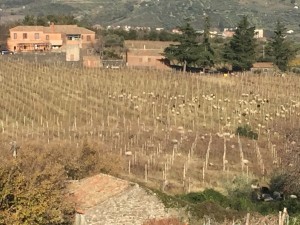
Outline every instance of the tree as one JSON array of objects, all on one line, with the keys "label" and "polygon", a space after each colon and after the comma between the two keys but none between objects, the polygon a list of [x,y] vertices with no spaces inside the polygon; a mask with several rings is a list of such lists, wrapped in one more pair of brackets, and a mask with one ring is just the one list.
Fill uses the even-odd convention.
[{"label": "tree", "polygon": [[205,17],[205,23],[203,35],[203,41],[200,49],[201,53],[199,58],[196,63],[202,67],[204,68],[202,69],[209,68],[210,68],[215,65],[214,64],[215,53],[211,45],[210,40],[210,22],[209,17]]},{"label": "tree", "polygon": [[72,224],[70,218],[67,216],[73,214],[73,208],[64,200],[65,192],[65,184],[66,174],[63,168],[63,166],[54,161],[49,160],[51,153],[47,154],[43,152],[38,155],[32,154],[24,155],[18,159],[14,160],[10,159],[3,160],[0,169],[0,224],[3,225],[10,224],[23,225],[63,225]]},{"label": "tree", "polygon": [[170,32],[163,30],[159,32],[158,37],[159,41],[174,41],[176,37],[176,35],[171,33],[172,32]]},{"label": "tree", "polygon": [[248,70],[251,68],[255,60],[255,55],[256,41],[254,37],[255,33],[255,27],[250,25],[247,16],[244,16],[238,24],[236,31],[233,37],[228,44],[225,44],[223,55],[225,62],[231,63],[233,70],[239,71]]},{"label": "tree", "polygon": [[26,15],[23,20],[22,23],[23,25],[32,26],[36,24],[36,21],[34,16],[32,15]]},{"label": "tree", "polygon": [[9,27],[10,29],[9,25],[5,24],[0,24],[0,49],[6,48],[5,47],[7,39],[9,36]]},{"label": "tree", "polygon": [[154,30],[151,30],[148,34],[147,36],[149,37],[146,39],[153,41],[157,41],[158,39],[158,32]]},{"label": "tree", "polygon": [[286,39],[286,29],[284,25],[279,21],[277,21],[276,26],[274,31],[274,35],[272,39],[269,44],[270,46],[270,51],[269,53],[273,59],[274,64],[277,65],[280,70],[285,71],[287,70],[289,61],[295,57],[296,53],[296,51],[292,49],[291,43]]},{"label": "tree", "polygon": [[179,44],[173,44],[168,47],[164,50],[164,54],[166,58],[170,61],[175,61],[182,65],[183,65],[183,69],[184,73],[186,71],[186,67],[189,66],[195,65],[199,58],[199,45],[197,40],[197,36],[198,36],[196,32],[191,25],[187,22],[185,26],[179,27],[179,29],[182,33],[182,34],[179,39]]},{"label": "tree", "polygon": [[52,22],[56,24],[68,24],[66,25],[73,24],[78,24],[78,22],[73,15],[46,15],[48,16],[39,15],[36,17],[33,15],[26,15],[23,20],[21,24],[31,26],[36,25],[45,26],[49,23]]},{"label": "tree", "polygon": [[132,29],[129,30],[129,31],[126,39],[129,40],[136,40],[138,36],[137,31]]},{"label": "tree", "polygon": [[119,36],[115,34],[110,34],[112,35],[108,35],[103,38],[103,44],[102,55],[103,59],[122,59],[123,56],[125,52],[124,41],[124,40],[123,36]]},{"label": "tree", "polygon": [[46,26],[48,21],[46,20],[48,19],[42,16],[37,16],[36,21],[36,25],[41,26]]}]

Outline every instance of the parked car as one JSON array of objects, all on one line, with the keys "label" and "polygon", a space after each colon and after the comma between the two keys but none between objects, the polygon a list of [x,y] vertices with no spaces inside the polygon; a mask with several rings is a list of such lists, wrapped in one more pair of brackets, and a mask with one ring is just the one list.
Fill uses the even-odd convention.
[{"label": "parked car", "polygon": [[10,55],[14,54],[14,52],[9,50],[2,50],[0,51],[1,55],[5,55],[9,54]]}]

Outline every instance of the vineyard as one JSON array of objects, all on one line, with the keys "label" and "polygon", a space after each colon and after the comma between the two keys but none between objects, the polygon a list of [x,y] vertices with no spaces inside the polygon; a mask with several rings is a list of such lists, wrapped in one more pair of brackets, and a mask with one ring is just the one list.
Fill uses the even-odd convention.
[{"label": "vineyard", "polygon": [[[115,154],[122,158],[122,170],[121,175],[137,181],[144,182],[153,187],[160,187],[171,193],[196,191],[209,187],[221,188],[224,183],[231,182],[234,177],[244,174],[249,180],[255,178],[259,180],[267,179],[273,170],[281,164],[281,156],[286,150],[285,139],[286,129],[299,128],[300,110],[300,77],[289,75],[277,77],[270,74],[239,74],[229,77],[144,70],[116,70],[88,69],[56,62],[45,64],[33,63],[12,57],[0,59],[0,123],[1,143],[4,155],[10,154],[9,142],[16,141],[22,153],[22,146],[33,141],[41,143],[45,146],[55,143],[71,145],[75,150],[86,140],[97,146],[101,146],[102,151]],[[252,132],[257,134],[257,138],[251,139],[236,134],[236,129],[244,127],[251,128]]]}]

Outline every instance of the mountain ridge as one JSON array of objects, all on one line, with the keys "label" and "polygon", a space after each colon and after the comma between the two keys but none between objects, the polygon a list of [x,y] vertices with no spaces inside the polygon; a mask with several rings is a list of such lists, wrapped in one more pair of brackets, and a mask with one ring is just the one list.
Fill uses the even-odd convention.
[{"label": "mountain ridge", "polygon": [[46,0],[0,0],[1,13],[7,12],[11,14],[22,15],[32,14],[35,15],[61,14],[73,14],[78,18],[91,24],[112,25],[119,25],[142,26],[172,28],[183,24],[186,19],[190,20],[191,24],[197,28],[203,28],[204,16],[210,16],[212,27],[219,28],[230,27],[234,27],[242,15],[247,15],[250,22],[258,28],[272,29],[277,19],[279,19],[286,25],[288,29],[299,30],[300,32],[298,19],[300,14],[296,0],[278,0],[274,1],[266,0],[228,0],[224,1],[214,0],[172,0],[172,3],[168,0],[117,0],[113,2],[106,0],[91,0],[87,1],[79,0],[54,0],[50,1]]}]

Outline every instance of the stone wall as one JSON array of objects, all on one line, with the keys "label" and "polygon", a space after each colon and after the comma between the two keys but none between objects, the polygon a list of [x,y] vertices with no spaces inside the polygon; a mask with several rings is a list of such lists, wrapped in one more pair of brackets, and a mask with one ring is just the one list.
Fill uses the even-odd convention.
[{"label": "stone wall", "polygon": [[[162,202],[156,197],[154,193],[147,191],[142,188],[137,184],[131,184],[127,189],[120,193],[112,197],[92,208],[85,211],[85,214],[81,216],[80,223],[75,224],[100,225],[140,225],[149,219],[158,218],[156,219],[170,217],[170,213],[166,210]],[[82,221],[84,215],[85,221]]]}]

